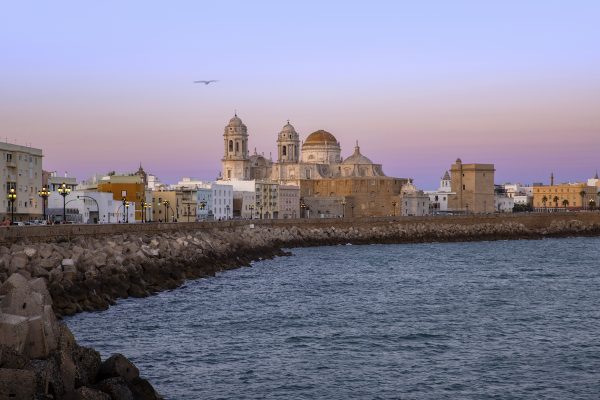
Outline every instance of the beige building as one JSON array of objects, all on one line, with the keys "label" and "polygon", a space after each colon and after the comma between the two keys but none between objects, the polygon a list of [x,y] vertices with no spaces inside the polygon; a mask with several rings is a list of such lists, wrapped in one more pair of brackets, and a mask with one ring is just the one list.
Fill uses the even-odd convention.
[{"label": "beige building", "polygon": [[449,210],[469,213],[492,213],[495,211],[494,206],[494,164],[463,164],[460,158],[451,166],[451,190],[454,194],[448,196],[448,206]]},{"label": "beige building", "polygon": [[300,218],[300,189],[298,186],[286,185],[279,185],[278,209],[279,208],[278,214],[278,218],[281,219]]},{"label": "beige building", "polygon": [[386,177],[356,177],[352,178],[323,179],[315,180],[300,180],[301,196],[301,205],[303,201],[310,212],[306,213],[306,207],[302,212],[303,216],[318,217],[324,217],[334,215],[349,217],[369,217],[398,215],[401,188],[408,181],[405,179]]},{"label": "beige building", "polygon": [[[168,190],[166,191],[152,191],[152,221],[157,222],[175,222],[179,221],[180,216],[183,215],[183,191]],[[164,205],[165,201],[168,201],[168,205]]]},{"label": "beige building", "polygon": [[598,201],[597,192],[597,187],[593,186],[589,186],[585,183],[565,183],[561,184],[544,186],[535,186],[533,189],[533,208],[539,211],[573,210],[588,209],[592,209],[596,207]]},{"label": "beige building", "polygon": [[42,150],[30,147],[7,143],[0,142],[0,169],[1,175],[0,188],[0,196],[2,196],[2,205],[0,213],[3,219],[5,217],[11,218],[11,205],[8,200],[8,196],[10,189],[14,189],[16,195],[16,199],[14,203],[14,216],[16,221],[26,221],[32,219],[39,219],[42,215],[42,199],[38,196],[38,192],[42,187]]}]

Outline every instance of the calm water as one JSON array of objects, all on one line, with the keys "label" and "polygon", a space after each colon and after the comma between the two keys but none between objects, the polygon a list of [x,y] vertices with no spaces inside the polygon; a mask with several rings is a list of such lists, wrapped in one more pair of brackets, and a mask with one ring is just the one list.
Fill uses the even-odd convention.
[{"label": "calm water", "polygon": [[124,300],[105,312],[81,314],[66,320],[81,344],[96,347],[104,357],[118,351],[131,358],[150,381],[169,399],[386,399],[391,398],[414,399],[540,399],[599,399],[600,391],[600,238],[572,238],[531,241],[321,247],[291,250],[295,256],[255,263],[253,267],[226,272],[212,278],[189,282],[185,287],[149,298]]}]

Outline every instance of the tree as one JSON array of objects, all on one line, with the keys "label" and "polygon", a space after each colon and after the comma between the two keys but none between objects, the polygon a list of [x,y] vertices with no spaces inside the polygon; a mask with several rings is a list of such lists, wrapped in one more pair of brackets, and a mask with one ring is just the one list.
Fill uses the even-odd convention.
[{"label": "tree", "polygon": [[559,198],[558,196],[554,196],[553,201],[555,204],[555,208],[558,208],[558,204]]},{"label": "tree", "polygon": [[546,208],[546,204],[548,200],[548,197],[545,195],[544,195],[541,200],[543,204],[544,208]]},{"label": "tree", "polygon": [[581,206],[583,210],[585,207],[585,197],[586,193],[585,190],[581,190],[579,193],[579,194],[581,197]]},{"label": "tree", "polygon": [[569,204],[569,201],[566,199],[565,198],[562,202],[563,207],[566,209]]}]

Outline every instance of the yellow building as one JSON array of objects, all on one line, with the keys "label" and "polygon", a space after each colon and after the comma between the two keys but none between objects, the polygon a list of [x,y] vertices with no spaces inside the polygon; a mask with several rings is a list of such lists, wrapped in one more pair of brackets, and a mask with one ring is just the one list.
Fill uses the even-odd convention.
[{"label": "yellow building", "polygon": [[100,192],[107,192],[112,193],[114,201],[127,201],[134,204],[135,208],[135,217],[136,221],[142,221],[142,202],[145,198],[145,186],[143,177],[138,175],[125,176],[121,175],[110,175],[97,183],[97,190]]},{"label": "yellow building", "polygon": [[[152,221],[157,222],[178,222],[181,216],[186,215],[186,211],[184,211],[183,191],[167,190],[169,191],[152,191]],[[168,201],[168,205],[165,205],[165,201]],[[187,216],[182,222],[187,220]],[[193,219],[189,221],[193,223]]]},{"label": "yellow building", "polygon": [[595,208],[597,204],[597,188],[593,186],[589,186],[585,183],[566,183],[562,184],[543,186],[535,186],[533,189],[533,205],[534,209],[543,210],[553,210],[568,209],[575,210]]},{"label": "yellow building", "polygon": [[492,213],[495,211],[494,206],[494,164],[463,164],[460,158],[451,167],[451,190],[454,194],[448,195],[448,208],[451,210],[469,213]]}]

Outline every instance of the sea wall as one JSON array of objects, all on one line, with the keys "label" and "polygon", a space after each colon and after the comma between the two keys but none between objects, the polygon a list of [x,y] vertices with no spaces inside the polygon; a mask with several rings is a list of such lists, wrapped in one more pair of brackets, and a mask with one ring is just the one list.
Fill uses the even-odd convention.
[{"label": "sea wall", "polygon": [[362,219],[351,220],[229,221],[225,222],[128,225],[76,225],[0,229],[0,283],[16,272],[29,279],[42,278],[46,281],[58,315],[69,315],[77,312],[105,309],[117,299],[131,296],[142,297],[161,290],[176,288],[185,280],[214,275],[216,272],[249,264],[253,260],[282,255],[282,248],[351,243],[398,243],[539,238],[547,236],[592,235],[600,234],[600,213],[566,213],[562,214],[535,214],[519,216],[486,216]]}]

